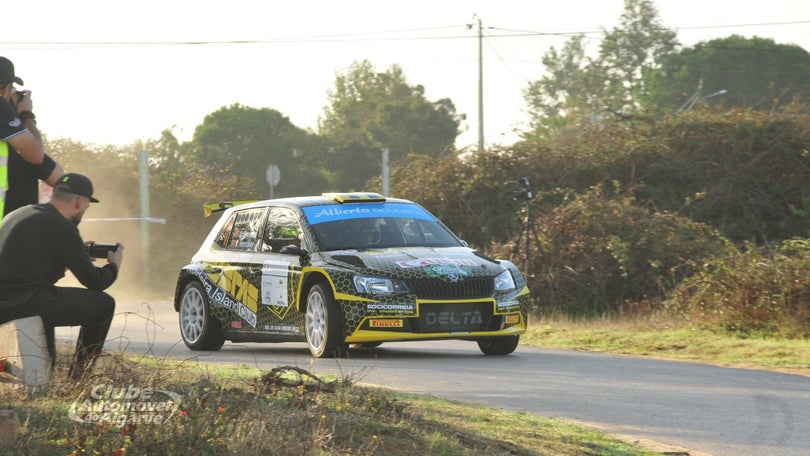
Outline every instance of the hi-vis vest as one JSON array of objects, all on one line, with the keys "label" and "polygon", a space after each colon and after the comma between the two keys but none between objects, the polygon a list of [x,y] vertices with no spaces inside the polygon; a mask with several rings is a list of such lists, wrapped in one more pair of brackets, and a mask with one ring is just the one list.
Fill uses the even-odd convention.
[{"label": "hi-vis vest", "polygon": [[5,195],[8,188],[8,175],[7,171],[8,167],[8,154],[9,150],[8,143],[4,141],[0,141],[0,223],[1,225],[4,212],[5,199]]}]

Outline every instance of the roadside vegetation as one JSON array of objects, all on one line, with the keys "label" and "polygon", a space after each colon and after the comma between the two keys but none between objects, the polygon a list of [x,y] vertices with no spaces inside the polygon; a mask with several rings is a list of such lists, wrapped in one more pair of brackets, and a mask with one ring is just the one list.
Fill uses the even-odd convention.
[{"label": "roadside vegetation", "polygon": [[578,320],[563,318],[538,318],[531,320],[528,332],[521,339],[521,344],[535,347],[577,350],[692,362],[728,367],[773,371],[806,376],[810,377],[810,340],[757,335],[743,336],[721,330],[715,330],[696,327],[668,317],[645,317],[641,318],[613,318]]},{"label": "roadside vegetation", "polygon": [[[48,388],[30,395],[23,391],[0,392],[0,408],[16,410],[20,423],[18,439],[0,447],[0,455],[37,455],[44,454],[81,455],[281,454],[288,455],[495,455],[659,455],[654,449],[555,419],[512,412],[361,385],[356,378],[321,377],[300,368],[280,366],[268,372],[242,365],[231,367],[110,354],[102,358],[92,376],[79,382],[67,381],[66,366],[60,363]],[[667,318],[571,319],[535,317],[528,332],[520,342],[527,346],[580,350],[696,362],[735,367],[777,371],[810,376],[810,341],[758,336],[743,337],[725,332],[685,326],[677,327]],[[81,423],[69,419],[71,406],[86,399],[90,390],[98,385],[117,388],[136,387],[179,393],[180,406],[164,424]],[[67,351],[59,359],[68,359]]]},{"label": "roadside vegetation", "polygon": [[[1,447],[1,455],[229,455],[414,455],[617,455],[636,456],[658,454],[633,444],[557,420],[490,409],[427,397],[356,385],[352,378],[320,378],[298,368],[278,368],[268,372],[246,367],[227,367],[162,361],[151,358],[134,359],[111,355],[105,358],[92,377],[79,382],[67,382],[65,368],[59,369],[47,390],[31,395],[20,392],[0,393],[0,404],[16,411],[20,422],[18,439]],[[174,414],[162,423],[78,422],[68,419],[71,407],[77,400],[80,405],[97,385],[119,388],[133,387],[176,392],[180,395],[179,406]]]}]

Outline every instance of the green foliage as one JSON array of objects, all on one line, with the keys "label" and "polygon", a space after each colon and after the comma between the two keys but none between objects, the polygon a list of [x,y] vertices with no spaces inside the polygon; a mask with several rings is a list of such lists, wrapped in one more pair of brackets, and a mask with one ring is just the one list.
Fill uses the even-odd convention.
[{"label": "green foliage", "polygon": [[639,107],[639,100],[646,96],[648,89],[644,80],[645,75],[659,67],[663,59],[673,51],[678,44],[675,32],[662,26],[654,0],[625,0],[623,13],[620,18],[620,26],[608,33],[600,45],[598,67],[605,83],[602,99],[604,104],[604,109],[610,112],[628,114],[637,111]]},{"label": "green foliage", "polygon": [[524,133],[525,138],[541,137],[564,126],[580,125],[593,119],[609,114],[622,116],[631,115],[639,111],[641,100],[647,97],[649,91],[645,76],[658,68],[662,60],[673,51],[678,44],[674,32],[662,26],[654,3],[649,0],[625,0],[619,27],[607,32],[600,45],[598,58],[586,58],[583,35],[571,37],[559,53],[553,46],[541,59],[548,70],[548,75],[530,83],[523,92],[529,108],[530,130]]},{"label": "green foliage", "polygon": [[436,156],[453,147],[463,116],[457,114],[453,103],[447,98],[432,103],[425,98],[424,87],[420,85],[412,86],[408,84],[400,67],[394,64],[387,72],[375,72],[369,61],[355,62],[346,73],[337,76],[334,90],[329,93],[329,104],[324,110],[324,115],[319,121],[319,132],[329,142],[331,154],[329,164],[336,174],[337,187],[345,190],[362,188],[367,180],[380,174],[382,149],[389,149],[391,163],[402,163],[409,154]]},{"label": "green foliage", "polygon": [[201,168],[223,169],[227,168],[238,176],[251,179],[256,185],[239,187],[239,195],[232,195],[232,199],[267,198],[270,192],[265,173],[268,165],[275,164],[281,169],[281,179],[274,190],[274,196],[291,196],[311,192],[313,188],[323,191],[329,186],[328,175],[320,166],[312,166],[322,163],[327,152],[319,137],[292,124],[290,120],[277,111],[269,108],[256,109],[235,104],[221,109],[206,116],[202,124],[196,128],[191,146],[182,152],[190,158],[182,160],[186,163],[193,160]]},{"label": "green foliage", "polygon": [[[666,56],[660,68],[648,75],[650,93],[643,103],[650,111],[673,112],[694,96],[697,106],[702,103],[722,106],[726,108],[746,108],[769,110],[786,106],[795,101],[806,100],[810,97],[810,84],[807,77],[810,72],[810,53],[797,45],[787,44],[777,44],[771,39],[754,37],[748,38],[735,35],[699,43],[694,46]],[[727,91],[719,96],[722,90]]]},{"label": "green foliage", "polygon": [[805,338],[810,337],[810,284],[807,280],[810,269],[810,242],[806,239],[785,240],[777,249],[749,246],[747,250],[734,256],[715,259],[679,285],[670,296],[667,306],[681,314],[697,327],[718,327],[744,335],[762,335]]}]

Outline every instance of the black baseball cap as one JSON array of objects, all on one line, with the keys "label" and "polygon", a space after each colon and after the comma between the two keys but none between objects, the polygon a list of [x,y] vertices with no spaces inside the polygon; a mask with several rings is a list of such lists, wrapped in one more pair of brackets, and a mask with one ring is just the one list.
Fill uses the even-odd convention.
[{"label": "black baseball cap", "polygon": [[92,197],[93,191],[93,187],[91,181],[84,175],[73,173],[67,173],[60,177],[54,187],[53,191],[69,193],[85,197],[94,203],[98,203],[100,201]]},{"label": "black baseball cap", "polygon": [[0,84],[4,85],[12,82],[16,83],[20,85],[24,85],[23,80],[19,77],[15,75],[15,71],[13,63],[8,59],[4,57],[0,57]]}]

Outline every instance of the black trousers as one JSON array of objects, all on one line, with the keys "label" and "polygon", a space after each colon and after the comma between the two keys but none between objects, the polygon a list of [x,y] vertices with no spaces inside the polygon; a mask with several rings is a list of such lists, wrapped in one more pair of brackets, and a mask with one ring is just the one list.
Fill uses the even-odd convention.
[{"label": "black trousers", "polygon": [[52,361],[56,359],[55,333],[53,328],[64,326],[81,326],[74,357],[74,367],[79,369],[74,373],[79,375],[92,363],[102,350],[115,311],[115,300],[104,292],[72,287],[50,287],[37,290],[30,298],[13,306],[0,309],[0,324],[17,319],[39,315],[42,319],[49,351]]}]

